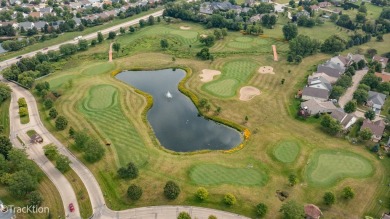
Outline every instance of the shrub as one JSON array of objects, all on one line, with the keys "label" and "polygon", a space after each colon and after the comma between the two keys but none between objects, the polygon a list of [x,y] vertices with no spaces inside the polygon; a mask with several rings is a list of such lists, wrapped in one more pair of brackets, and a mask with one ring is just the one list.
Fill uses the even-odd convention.
[{"label": "shrub", "polygon": [[86,145],[85,147],[84,154],[84,159],[89,162],[91,163],[95,162],[99,160],[104,156],[105,152],[105,151],[102,145],[96,140],[89,140]]},{"label": "shrub", "polygon": [[138,177],[138,168],[136,166],[133,162],[129,162],[126,168],[124,167],[119,168],[117,172],[120,178],[127,179],[134,179]]},{"label": "shrub", "polygon": [[268,210],[268,207],[263,203],[259,203],[256,207],[256,212],[257,216],[262,217],[264,217],[266,214]]},{"label": "shrub", "polygon": [[69,169],[70,171],[70,163],[71,163],[68,157],[64,155],[61,154],[56,157],[56,168],[62,173],[64,173],[68,171]]},{"label": "shrub", "polygon": [[52,145],[47,145],[43,147],[45,156],[50,160],[52,160],[56,159],[57,155],[58,155],[58,151],[56,146]]},{"label": "shrub", "polygon": [[27,107],[27,104],[25,98],[19,98],[18,101],[18,106],[21,107]]},{"label": "shrub", "polygon": [[64,116],[60,116],[56,119],[55,124],[55,126],[57,130],[62,131],[60,130],[65,130],[67,126],[68,122],[66,118]]},{"label": "shrub", "polygon": [[326,192],[323,197],[324,202],[326,205],[330,205],[329,206],[334,204],[336,199],[334,194],[331,192]]},{"label": "shrub", "polygon": [[55,119],[57,117],[58,113],[56,109],[55,108],[51,108],[49,112],[49,116],[51,119]]},{"label": "shrub", "polygon": [[201,201],[202,201],[208,198],[208,194],[209,194],[206,188],[202,187],[199,187],[196,193],[196,197]]},{"label": "shrub", "polygon": [[38,191],[33,191],[27,195],[28,203],[29,205],[34,206],[40,206],[42,204],[43,200],[43,199],[41,195]]},{"label": "shrub", "polygon": [[20,107],[19,109],[19,113],[20,117],[23,117],[28,115],[28,111],[27,108],[23,107]]},{"label": "shrub", "polygon": [[342,196],[346,199],[351,199],[353,198],[355,194],[351,187],[347,186],[349,187],[345,187],[342,192]]},{"label": "shrub", "polygon": [[217,219],[217,217],[213,215],[211,215],[207,218],[210,219]]},{"label": "shrub", "polygon": [[231,206],[235,204],[236,203],[236,199],[234,195],[229,193],[225,195],[224,198],[224,203],[227,205]]},{"label": "shrub", "polygon": [[178,219],[191,219],[191,216],[186,212],[180,212],[177,218]]},{"label": "shrub", "polygon": [[51,109],[53,106],[53,101],[50,99],[46,99],[43,103],[45,108],[47,109]]},{"label": "shrub", "polygon": [[128,187],[127,194],[127,195],[130,199],[134,201],[139,200],[143,193],[143,191],[141,187],[134,184],[132,184]]},{"label": "shrub", "polygon": [[172,181],[168,181],[165,186],[164,189],[164,193],[165,197],[171,200],[172,200],[176,199],[179,195],[181,191],[179,187],[176,183]]}]

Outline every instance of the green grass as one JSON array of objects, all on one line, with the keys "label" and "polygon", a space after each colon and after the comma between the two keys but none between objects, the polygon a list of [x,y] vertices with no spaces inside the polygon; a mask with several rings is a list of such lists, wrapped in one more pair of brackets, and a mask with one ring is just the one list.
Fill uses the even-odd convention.
[{"label": "green grass", "polygon": [[106,63],[99,63],[91,67],[87,68],[84,70],[83,70],[81,74],[88,76],[93,76],[109,72],[109,71],[114,69],[115,67],[113,63],[108,63],[104,62]]},{"label": "green grass", "polygon": [[91,88],[82,103],[79,107],[79,111],[93,124],[99,128],[107,141],[114,147],[117,153],[118,163],[122,166],[126,165],[129,161],[133,161],[138,165],[144,165],[148,159],[148,155],[143,141],[140,137],[133,123],[127,119],[123,113],[118,101],[118,92],[116,88],[111,85],[98,85]]},{"label": "green grass", "polygon": [[249,186],[254,186],[252,185],[263,186],[267,182],[268,176],[261,170],[257,168],[234,168],[226,167],[221,165],[213,164],[200,164],[191,168],[189,175],[191,179],[195,184],[202,185],[216,185],[227,184]]},{"label": "green grass", "polygon": [[34,135],[38,133],[34,130],[28,130],[26,134],[27,134],[30,138]]},{"label": "green grass", "polygon": [[277,160],[278,160],[284,163],[290,163],[295,161],[299,153],[300,149],[300,147],[298,143],[293,141],[282,141],[275,146],[273,153]]},{"label": "green grass", "polygon": [[4,101],[4,102],[0,104],[0,124],[2,127],[2,131],[0,132],[6,136],[9,136],[10,132],[10,127],[9,112],[10,102],[10,98]]},{"label": "green grass", "polygon": [[350,152],[345,151],[329,150],[316,151],[315,154],[310,157],[309,163],[306,171],[307,173],[307,179],[309,183],[313,186],[330,186],[343,179],[348,178],[364,178],[370,176],[374,170],[372,164],[365,158],[357,154]]},{"label": "green grass", "polygon": [[235,60],[225,64],[222,69],[222,74],[218,79],[211,82],[207,83],[202,88],[209,93],[216,96],[225,98],[229,97],[233,97],[236,93],[239,86],[242,86],[248,81],[259,66],[255,61],[251,60]]},{"label": "green grass", "polygon": [[29,121],[29,115],[25,115],[27,116],[20,117],[21,124],[25,124],[29,123],[30,119]]}]

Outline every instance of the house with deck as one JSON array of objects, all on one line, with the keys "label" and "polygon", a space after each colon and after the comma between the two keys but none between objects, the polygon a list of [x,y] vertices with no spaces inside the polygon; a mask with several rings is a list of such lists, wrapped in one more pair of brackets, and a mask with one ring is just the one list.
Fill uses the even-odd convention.
[{"label": "house with deck", "polygon": [[379,142],[381,139],[383,135],[385,128],[385,124],[383,120],[379,120],[374,122],[370,120],[366,119],[363,121],[363,125],[361,127],[360,131],[362,131],[364,129],[368,128],[372,133],[373,134],[371,139],[375,142]]},{"label": "house with deck", "polygon": [[380,114],[382,108],[384,104],[386,99],[386,95],[384,94],[372,91],[369,91],[368,94],[368,98],[366,102],[366,106],[370,107],[376,114]]}]

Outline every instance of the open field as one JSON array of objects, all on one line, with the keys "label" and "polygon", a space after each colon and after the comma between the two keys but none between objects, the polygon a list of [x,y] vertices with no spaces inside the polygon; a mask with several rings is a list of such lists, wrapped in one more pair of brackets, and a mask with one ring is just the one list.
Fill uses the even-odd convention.
[{"label": "open field", "polygon": [[[323,54],[318,54],[305,59],[299,66],[286,63],[284,54],[280,54],[280,62],[273,62],[271,45],[268,52],[255,55],[250,51],[238,49],[239,53],[235,54],[217,46],[237,39],[246,41],[245,37],[257,38],[229,32],[229,36],[212,46],[210,51],[216,51],[217,57],[213,62],[197,60],[192,56],[202,48],[196,37],[175,35],[175,31],[193,31],[199,34],[206,34],[212,31],[191,23],[164,24],[148,27],[131,34],[118,37],[124,51],[119,53],[119,59],[114,53],[113,68],[108,62],[95,69],[96,64],[107,60],[110,41],[106,41],[88,51],[73,56],[55,73],[43,79],[63,94],[55,103],[56,109],[69,120],[69,125],[79,131],[84,130],[102,143],[111,142],[111,146],[106,148],[105,158],[93,165],[87,164],[99,181],[109,207],[115,209],[125,209],[130,207],[167,204],[197,205],[230,211],[254,217],[254,206],[260,202],[266,203],[269,208],[268,218],[275,218],[282,203],[275,196],[275,190],[284,190],[290,193],[290,199],[303,203],[321,204],[324,189],[338,191],[347,186],[351,186],[356,192],[355,198],[347,203],[341,202],[323,211],[325,218],[359,218],[366,213],[377,216],[386,208],[378,204],[377,198],[383,198],[387,188],[385,183],[389,176],[388,159],[380,160],[373,156],[361,145],[352,145],[343,139],[329,136],[321,131],[317,120],[306,122],[296,120],[293,97],[304,81],[309,69],[331,56]],[[161,149],[147,122],[141,115],[146,104],[145,98],[137,93],[130,87],[112,77],[110,69],[157,69],[184,66],[191,68],[193,73],[186,85],[197,97],[208,99],[211,105],[210,116],[218,105],[222,110],[218,116],[247,127],[252,133],[242,150],[229,154],[218,151],[196,154],[169,153]],[[313,153],[318,150],[340,150],[341,148],[369,162],[372,166],[371,177],[359,178],[348,177],[341,181],[324,187],[312,186],[306,175],[306,163],[313,160]],[[211,69],[222,70],[222,74],[209,84],[222,80],[225,75],[243,86],[253,86],[260,89],[262,94],[247,102],[234,99],[221,98],[208,92],[199,77],[203,69]],[[140,168],[140,176],[130,182],[140,185],[143,189],[143,195],[139,201],[133,202],[127,199],[125,195],[129,182],[118,178],[116,174],[117,168],[130,161],[137,162]],[[287,139],[293,139],[299,142],[299,156],[295,157],[294,165],[287,165],[276,160],[270,153],[278,143]],[[166,200],[163,195],[163,188],[167,180],[175,180],[183,190],[177,200],[171,201]],[[201,184],[210,192],[209,199],[201,203],[194,200],[194,193]],[[238,203],[230,208],[220,203],[224,194],[231,192],[237,197]],[[65,144],[71,145],[67,130],[53,133]],[[256,73],[258,66],[272,66],[276,74],[262,74]],[[288,184],[288,176],[293,172],[299,177],[299,185],[291,188]],[[54,131],[54,124],[42,110],[41,115],[49,131]],[[228,72],[230,68],[240,71],[240,65],[254,70],[254,74]],[[172,46],[165,51],[159,48],[161,38],[167,38]],[[181,30],[180,26],[190,26],[191,30]],[[76,155],[82,160],[81,155],[78,151],[71,148]],[[383,47],[383,44],[372,42],[374,46]],[[227,92],[237,92],[234,88],[229,88]],[[99,71],[100,68],[106,68],[108,72]],[[251,60],[243,66],[243,60]],[[280,80],[285,78],[285,83],[281,85]],[[249,120],[245,123],[244,117],[248,116]],[[287,43],[279,42],[287,48]],[[80,73],[90,71],[89,75]],[[71,77],[73,83],[67,83]],[[217,171],[219,177],[212,171]]]},{"label": "open field", "polygon": [[276,145],[273,152],[276,159],[284,163],[290,163],[296,160],[300,150],[300,148],[299,144],[293,141],[282,141]]},{"label": "open field", "polygon": [[370,162],[365,158],[353,153],[341,151],[332,151],[319,151],[315,152],[308,162],[307,173],[307,178],[309,183],[314,186],[329,186],[342,179],[351,177],[356,178],[363,178],[368,176],[373,172],[373,168]]}]

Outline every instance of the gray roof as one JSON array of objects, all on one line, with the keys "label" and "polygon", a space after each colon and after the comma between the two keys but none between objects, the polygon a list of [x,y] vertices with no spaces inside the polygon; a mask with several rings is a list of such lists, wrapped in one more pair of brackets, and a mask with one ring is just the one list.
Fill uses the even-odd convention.
[{"label": "gray roof", "polygon": [[386,95],[384,94],[372,91],[369,91],[368,93],[368,97],[367,102],[371,102],[374,106],[374,104],[378,105],[383,106],[386,99]]},{"label": "gray roof", "polygon": [[343,73],[345,70],[345,66],[343,66],[339,63],[332,62],[331,60],[330,60],[326,62],[322,65],[324,66],[339,70],[339,71]]},{"label": "gray roof", "polygon": [[322,65],[318,65],[317,70],[318,73],[324,73],[332,77],[339,78],[340,76],[343,72],[338,69],[337,69],[330,67]]},{"label": "gray roof", "polygon": [[43,13],[51,13],[53,9],[54,8],[48,7],[44,7],[46,8],[40,8],[39,11]]},{"label": "gray roof", "polygon": [[74,17],[73,19],[77,25],[79,25],[83,22],[81,22],[81,18]]},{"label": "gray roof", "polygon": [[32,22],[23,22],[19,23],[19,25],[20,29],[22,27],[26,30],[31,29],[35,26],[34,25]]},{"label": "gray roof", "polygon": [[308,79],[308,83],[310,86],[311,87],[316,87],[316,85],[320,85],[321,84],[330,91],[332,88],[331,84],[330,83],[326,78],[320,76],[318,77],[309,77]]},{"label": "gray roof", "polygon": [[347,117],[347,113],[345,113],[343,109],[339,108],[332,110],[331,111],[331,116],[335,119],[341,123],[345,117],[346,115]]},{"label": "gray roof", "polygon": [[44,21],[37,21],[39,22],[34,22],[34,26],[38,29],[41,30],[39,29],[44,28],[44,26],[48,23]]},{"label": "gray roof", "polygon": [[328,99],[329,95],[329,91],[328,90],[315,88],[310,87],[306,87],[303,89],[302,96],[309,96],[317,98],[326,99]]},{"label": "gray roof", "polygon": [[306,109],[311,115],[319,113],[328,113],[337,108],[336,107],[331,101],[325,101],[325,102],[315,99],[311,99],[307,101],[301,103],[301,107],[302,109]]},{"label": "gray roof", "polygon": [[360,130],[362,130],[366,128],[370,129],[373,134],[380,138],[381,137],[382,137],[385,127],[383,120],[380,120],[373,122],[367,119],[366,118],[363,122],[363,125],[362,125]]}]

